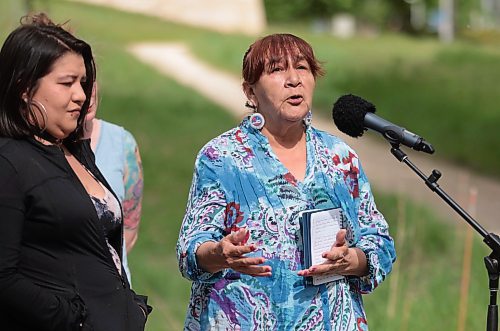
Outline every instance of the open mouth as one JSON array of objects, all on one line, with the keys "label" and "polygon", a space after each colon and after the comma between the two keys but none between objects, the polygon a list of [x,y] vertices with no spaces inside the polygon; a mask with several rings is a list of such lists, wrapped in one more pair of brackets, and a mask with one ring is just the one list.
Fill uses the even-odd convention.
[{"label": "open mouth", "polygon": [[303,99],[302,95],[300,95],[296,94],[298,95],[293,95],[289,97],[288,97],[287,101],[292,104],[296,105],[300,104],[303,100]]}]

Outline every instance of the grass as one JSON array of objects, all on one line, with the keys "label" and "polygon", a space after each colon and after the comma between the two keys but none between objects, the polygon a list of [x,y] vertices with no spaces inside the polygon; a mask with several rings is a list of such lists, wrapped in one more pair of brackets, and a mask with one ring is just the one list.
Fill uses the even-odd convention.
[{"label": "grass", "polygon": [[[440,220],[424,207],[415,205],[399,196],[385,196],[378,194],[376,196],[379,207],[390,224],[391,233],[395,238],[398,257],[392,275],[372,294],[365,296],[365,305],[371,330],[397,331],[444,330],[457,330],[457,324],[459,307],[465,232],[468,230],[460,219],[458,226]],[[489,253],[478,236],[474,236],[467,316],[464,330],[484,330],[486,326],[486,316],[488,301],[488,277],[482,258]]]},{"label": "grass", "polygon": [[[124,126],[134,134],[141,148],[145,175],[145,192],[140,237],[129,258],[135,291],[148,295],[154,308],[146,330],[153,331],[181,330],[189,295],[189,282],[179,275],[175,254],[175,244],[184,211],[196,153],[206,141],[236,124],[236,120],[219,107],[195,92],[157,73],[124,51],[127,44],[140,41],[182,41],[188,43],[198,56],[228,72],[239,74],[242,54],[253,38],[237,35],[225,35],[163,22],[158,19],[70,2],[50,0],[50,14],[57,22],[71,18],[71,25],[76,33],[93,45],[97,59],[102,100],[99,113],[101,117]],[[490,137],[482,125],[498,122],[493,96],[494,81],[498,75],[497,48],[473,47],[463,44],[443,46],[431,40],[415,41],[395,36],[389,36],[379,40],[368,39],[344,41],[310,33],[305,29],[293,29],[312,42],[320,59],[324,60],[328,73],[318,84],[315,103],[317,110],[327,116],[336,97],[348,91],[359,94],[376,103],[380,114],[421,134],[436,145],[439,155],[452,156],[453,145],[475,149],[464,154],[463,163],[474,164],[474,158],[498,166],[498,153],[492,153],[498,145],[498,138]],[[441,221],[424,208],[405,202],[399,197],[376,194],[378,205],[389,221],[398,246],[397,271],[372,294],[364,297],[371,330],[455,330],[458,308],[462,252],[464,239],[463,228]],[[486,273],[481,259],[488,253],[479,239],[475,237],[467,326],[466,330],[484,330],[488,294]],[[2,39],[16,24],[21,9],[18,1],[0,2],[0,35]],[[425,118],[441,119],[436,127],[424,121]],[[477,134],[468,147],[467,131]],[[295,31],[288,27],[274,27],[270,31]],[[405,203],[404,212],[398,212],[396,205]],[[480,94],[475,104],[468,94]],[[437,138],[439,134],[446,134],[454,139]],[[484,145],[489,154],[480,149],[478,145]],[[395,309],[388,314],[388,304]],[[498,175],[498,168],[490,171]]]},{"label": "grass", "polygon": [[[500,153],[491,152],[500,149],[500,138],[494,126],[499,121],[497,77],[500,77],[500,43],[485,45],[461,42],[446,46],[433,39],[416,39],[395,35],[386,35],[380,38],[363,38],[340,40],[325,34],[313,33],[308,26],[295,25],[291,26],[271,26],[267,32],[292,32],[311,42],[319,59],[323,61],[328,75],[318,81],[314,103],[315,110],[323,116],[330,117],[333,103],[341,94],[352,93],[362,96],[376,105],[379,115],[420,135],[433,144],[437,151],[436,155],[481,172],[500,178]],[[60,11],[61,20],[71,19],[71,24],[75,31],[94,45],[99,61],[102,48],[109,49],[115,47],[123,51],[124,44],[141,41],[184,41],[201,58],[225,71],[240,75],[242,55],[254,38],[247,36],[217,33],[163,22],[156,18],[130,14],[73,3],[66,4],[60,0],[47,1],[52,12]],[[10,0],[11,6],[4,11],[11,13],[6,20],[2,20],[2,27],[11,26],[16,23],[14,12],[20,12],[20,3]],[[72,16],[67,8],[79,14]],[[91,24],[84,18],[91,17]]]}]

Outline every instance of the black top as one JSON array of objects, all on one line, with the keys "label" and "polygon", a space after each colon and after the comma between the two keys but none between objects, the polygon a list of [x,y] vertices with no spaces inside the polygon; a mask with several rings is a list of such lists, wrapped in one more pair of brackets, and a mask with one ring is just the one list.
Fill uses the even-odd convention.
[{"label": "black top", "polygon": [[[107,246],[102,226],[90,197],[66,160],[63,151],[55,145],[46,146],[33,139],[23,140],[0,138],[0,329],[10,331],[55,330],[135,331],[144,329],[145,318],[140,307],[147,309],[145,297],[136,295],[130,288],[126,278],[119,275]],[[111,191],[110,187],[95,165],[89,141],[83,141],[67,147],[84,166]],[[107,239],[121,257],[122,235],[118,230],[116,235]]]}]

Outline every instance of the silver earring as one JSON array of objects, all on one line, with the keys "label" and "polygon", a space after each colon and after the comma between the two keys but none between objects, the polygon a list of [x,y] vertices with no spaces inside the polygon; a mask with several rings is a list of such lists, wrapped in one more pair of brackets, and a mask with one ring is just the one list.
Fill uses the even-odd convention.
[{"label": "silver earring", "polygon": [[256,112],[252,114],[249,119],[250,125],[253,128],[257,130],[261,130],[264,127],[265,123],[265,119],[263,115],[257,112]]},{"label": "silver earring", "polygon": [[33,113],[31,105],[35,106],[38,109],[41,114],[43,118],[43,123],[44,125],[40,132],[44,132],[46,130],[47,126],[47,122],[48,118],[47,111],[44,105],[40,102],[35,100],[31,100],[30,104],[28,104],[28,106],[31,111],[31,113]]},{"label": "silver earring", "polygon": [[312,121],[312,111],[308,111],[308,112],[305,117],[304,116],[303,122],[306,127],[309,127],[311,125]]}]

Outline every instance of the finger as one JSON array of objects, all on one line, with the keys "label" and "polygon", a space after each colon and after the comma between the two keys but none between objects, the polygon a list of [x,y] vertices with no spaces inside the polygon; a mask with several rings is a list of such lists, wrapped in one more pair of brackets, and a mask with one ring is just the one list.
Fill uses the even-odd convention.
[{"label": "finger", "polygon": [[270,277],[272,276],[272,272],[265,272],[261,273],[256,273],[258,274],[252,273],[248,273],[248,275],[255,277]]},{"label": "finger", "polygon": [[334,248],[346,245],[346,239],[345,241],[346,234],[346,230],[344,229],[340,229],[337,233],[335,242],[333,243],[330,249],[331,250],[335,249]]},{"label": "finger", "polygon": [[342,263],[328,264],[321,264],[312,266],[308,269],[303,270],[299,272],[299,275],[304,276],[314,276],[318,275],[335,274],[340,274],[344,270],[347,263],[343,262]]},{"label": "finger", "polygon": [[339,274],[342,268],[338,267],[324,265],[320,265],[312,271],[309,273],[314,276],[323,275]]},{"label": "finger", "polygon": [[237,258],[229,259],[228,263],[229,267],[233,269],[251,267],[262,267],[262,264],[266,262],[266,259],[262,257],[241,257]]},{"label": "finger", "polygon": [[243,267],[238,269],[239,272],[242,273],[252,276],[259,277],[267,277],[272,276],[272,270],[271,266],[250,266],[248,267]]},{"label": "finger", "polygon": [[334,261],[339,260],[344,258],[348,255],[349,251],[349,249],[346,245],[341,247],[334,247],[329,251],[322,253],[322,257],[329,260]]},{"label": "finger", "polygon": [[232,243],[228,242],[230,243],[224,244],[223,242],[223,255],[227,257],[231,257],[236,258],[244,257],[244,255],[255,251],[257,249],[254,245],[236,246]]},{"label": "finger", "polygon": [[336,236],[336,241],[335,246],[337,247],[344,246],[346,242],[345,238],[346,236],[346,230],[344,229],[340,229],[342,230],[339,230]]},{"label": "finger", "polygon": [[246,241],[248,233],[248,230],[245,228],[240,228],[238,231],[230,233],[227,237],[230,242],[236,245]]}]

